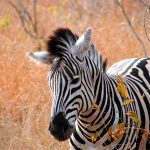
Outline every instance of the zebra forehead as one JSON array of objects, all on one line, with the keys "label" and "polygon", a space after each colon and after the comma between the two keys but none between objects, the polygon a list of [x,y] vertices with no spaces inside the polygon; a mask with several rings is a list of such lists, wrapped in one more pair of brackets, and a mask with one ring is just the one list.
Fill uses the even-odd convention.
[{"label": "zebra forehead", "polygon": [[50,77],[48,78],[53,80],[54,78],[55,77],[60,79],[61,78],[65,76],[66,77],[72,79],[79,74],[79,66],[73,62],[64,61],[61,57],[59,60],[58,58],[54,64],[53,64],[51,68],[50,73],[48,76]]}]

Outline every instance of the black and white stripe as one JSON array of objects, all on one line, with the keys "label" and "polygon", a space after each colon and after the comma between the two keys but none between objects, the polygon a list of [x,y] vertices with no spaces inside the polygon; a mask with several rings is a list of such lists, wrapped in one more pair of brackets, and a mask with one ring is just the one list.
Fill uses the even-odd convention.
[{"label": "black and white stripe", "polygon": [[[150,149],[150,144],[148,140],[142,141],[142,133],[140,129],[150,130],[150,59],[148,58],[137,59],[137,58],[130,59],[116,63],[105,72],[102,66],[105,66],[106,62],[102,62],[96,50],[91,43],[91,37],[92,33],[90,28],[81,38],[77,39],[75,35],[69,30],[63,29],[57,30],[53,36],[48,40],[48,56],[52,55],[54,59],[49,76],[49,82],[52,92],[52,96],[53,102],[51,110],[52,117],[49,130],[54,137],[60,141],[69,139],[71,149],[84,150],[100,150],[98,149],[107,150],[146,150]],[[135,101],[129,105],[123,105],[124,98],[117,91],[117,76],[120,75],[124,78],[124,82],[127,88],[129,94],[128,98]],[[124,133],[116,142],[114,139],[108,140],[108,129],[114,125],[124,122],[126,129]],[[125,114],[129,111],[133,111],[137,113],[137,118],[141,120],[141,126],[137,128],[137,123]],[[91,141],[91,137],[97,133],[98,137],[95,141]],[[93,104],[97,105],[99,109],[93,109]],[[83,53],[79,53],[81,49]],[[43,59],[46,59],[45,55]]]}]

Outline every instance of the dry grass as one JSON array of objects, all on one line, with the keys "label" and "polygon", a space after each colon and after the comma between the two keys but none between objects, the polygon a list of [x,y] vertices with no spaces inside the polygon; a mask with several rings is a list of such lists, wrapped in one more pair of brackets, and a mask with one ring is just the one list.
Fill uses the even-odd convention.
[{"label": "dry grass", "polygon": [[[0,29],[0,50],[1,54],[0,63],[0,150],[64,150],[69,149],[68,142],[59,143],[50,136],[48,132],[48,128],[49,122],[51,101],[50,98],[50,92],[47,83],[47,71],[49,70],[49,66],[37,66],[33,64],[26,58],[25,53],[28,51],[33,51],[36,49],[37,43],[25,34],[20,25],[15,12],[4,0],[1,0],[0,4],[1,8],[0,17],[0,21],[8,13],[10,17],[10,22],[6,28]],[[105,57],[108,57],[109,65],[121,59],[132,57],[142,57],[142,53],[141,46],[130,30],[120,11],[113,5],[106,5],[103,0],[103,7],[100,8],[94,5],[86,5],[77,0],[78,6],[73,6],[73,1],[64,0],[62,1],[41,1],[38,5],[38,13],[40,24],[43,28],[47,37],[52,31],[58,27],[68,27],[80,34],[85,31],[88,26],[92,26],[94,29],[94,35],[93,40],[96,46]],[[128,0],[126,4],[127,11],[136,29],[144,40],[147,50],[150,48],[150,45],[146,39],[143,29],[142,23],[143,9],[138,3],[131,3],[131,0]],[[147,54],[150,54],[149,50]]]}]

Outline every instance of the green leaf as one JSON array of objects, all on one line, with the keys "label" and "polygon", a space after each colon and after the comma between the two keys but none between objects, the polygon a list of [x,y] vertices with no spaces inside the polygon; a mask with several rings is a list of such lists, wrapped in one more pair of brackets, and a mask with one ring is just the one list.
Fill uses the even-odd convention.
[{"label": "green leaf", "polygon": [[4,15],[0,20],[0,29],[2,29],[6,28],[10,25],[11,19],[10,15],[8,14]]}]

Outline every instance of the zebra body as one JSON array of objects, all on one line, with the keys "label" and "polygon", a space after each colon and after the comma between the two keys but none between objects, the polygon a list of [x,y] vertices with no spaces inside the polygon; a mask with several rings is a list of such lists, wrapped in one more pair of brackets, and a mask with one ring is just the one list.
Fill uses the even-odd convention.
[{"label": "zebra body", "polygon": [[[80,148],[81,149],[86,149],[90,148],[95,147],[95,149],[118,149],[122,150],[133,149],[139,149],[139,150],[143,149],[147,150],[150,149],[148,141],[146,141],[142,140],[141,136],[142,136],[140,131],[135,127],[134,128],[135,123],[126,115],[124,114],[130,111],[137,111],[138,115],[138,117],[141,121],[142,122],[141,127],[142,128],[148,131],[150,130],[150,91],[148,91],[150,88],[150,80],[146,80],[145,77],[148,79],[150,78],[150,74],[145,75],[144,77],[144,72],[150,68],[150,59],[137,59],[133,58],[128,60],[122,61],[125,62],[129,62],[129,64],[124,64],[124,68],[122,62],[117,63],[112,67],[111,66],[108,70],[108,74],[101,74],[104,75],[101,79],[108,79],[104,81],[107,81],[106,85],[107,85],[107,96],[105,95],[99,99],[97,99],[97,103],[100,107],[101,108],[101,104],[104,100],[105,102],[102,106],[102,108],[104,108],[99,110],[101,111],[96,111],[90,116],[89,121],[87,124],[93,121],[92,118],[97,118],[98,121],[99,117],[99,116],[105,112],[107,113],[108,109],[103,106],[107,106],[108,100],[112,102],[113,102],[115,115],[111,115],[117,117],[113,119],[112,118],[113,122],[111,125],[116,124],[120,122],[125,122],[123,123],[128,124],[127,129],[124,135],[125,136],[121,138],[116,142],[117,141],[112,142],[112,143],[107,140],[108,136],[108,135],[107,131],[95,144],[91,143],[92,144],[88,146],[89,142],[85,137],[85,141],[88,143],[87,144],[83,144]],[[123,100],[121,96],[113,89],[116,89],[116,74],[121,74],[125,79],[125,83],[128,89],[129,93],[129,98],[134,100],[134,103],[129,105],[129,106],[124,107],[122,104]],[[88,126],[87,129],[91,128],[93,132],[94,131],[98,131],[96,129],[101,127],[99,123],[98,123],[97,127],[96,125]],[[119,71],[119,72],[116,73],[110,70],[114,68],[115,67],[117,71],[117,66]],[[83,131],[78,130],[76,134],[80,135],[83,134]],[[104,128],[101,129],[97,135],[101,136],[101,134],[104,130]],[[102,93],[105,89],[98,89]],[[88,116],[92,110],[89,110],[89,112],[86,112]],[[110,117],[106,115],[106,120],[105,118],[104,122]],[[89,136],[90,137],[94,134],[96,133],[92,132]],[[74,141],[75,141],[74,136],[70,139]],[[88,120],[86,116],[84,121]],[[122,140],[126,143],[127,144],[123,144]],[[114,93],[114,96],[111,95],[111,93]],[[102,83],[102,80],[98,81]],[[82,125],[86,127],[88,125]],[[103,143],[109,143],[108,145]],[[110,88],[109,86],[108,82],[109,84],[110,82]],[[123,110],[118,110],[121,108]],[[77,145],[82,145],[78,143]],[[119,115],[118,111],[120,111]],[[79,128],[83,128],[82,126]],[[102,146],[102,144],[104,145],[106,146]],[[80,126],[80,124],[77,125]],[[108,126],[107,129],[109,128]]]},{"label": "zebra body", "polygon": [[131,69],[131,68],[135,63],[138,59],[136,58],[129,58],[131,59],[126,59],[118,62],[114,64],[110,67],[108,68],[107,73],[107,74],[114,75],[123,75],[129,70],[127,69]]},{"label": "zebra body", "polygon": [[[150,131],[150,83],[150,59],[146,58],[140,59],[135,58],[119,62],[108,69],[107,74],[101,69],[102,65],[100,59],[95,59],[92,55],[87,53],[91,50],[91,40],[92,30],[88,29],[86,33],[81,36],[78,40],[69,32],[65,32],[61,30],[57,31],[54,36],[50,37],[48,44],[48,56],[44,54],[42,58],[40,54],[40,61],[49,60],[50,55],[55,56],[49,77],[49,84],[51,88],[53,101],[51,112],[51,120],[49,129],[51,134],[58,140],[61,141],[69,139],[71,149],[84,150],[97,150],[101,149],[104,150],[108,149],[113,150],[145,150],[150,149],[150,145],[148,139],[143,142],[142,137],[143,131]],[[126,99],[117,91],[118,82],[117,78],[120,74],[124,79],[123,81],[127,89],[128,94],[128,98],[134,101],[128,105],[123,105],[123,103]],[[113,137],[109,138],[109,129],[116,125],[122,123],[125,125],[123,132],[116,141]],[[128,112],[135,112],[137,118],[142,122],[138,126],[138,122],[127,115]],[[39,60],[39,55],[31,53],[30,56]],[[96,49],[94,49],[95,53]]]}]

